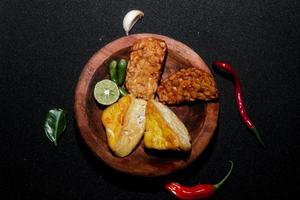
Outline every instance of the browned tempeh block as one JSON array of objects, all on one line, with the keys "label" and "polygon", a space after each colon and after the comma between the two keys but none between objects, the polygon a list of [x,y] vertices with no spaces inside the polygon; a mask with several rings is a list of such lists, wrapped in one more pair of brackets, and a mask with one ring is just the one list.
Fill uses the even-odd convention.
[{"label": "browned tempeh block", "polygon": [[171,75],[168,78],[161,82],[160,86],[158,88],[158,92],[159,100],[164,103],[169,104],[177,104],[186,101],[194,101],[197,99],[206,101],[218,98],[218,91],[214,80],[212,76],[208,73],[198,68],[194,67],[189,67],[191,68],[182,69]]},{"label": "browned tempeh block", "polygon": [[142,98],[146,100],[153,99],[155,95],[158,86],[158,82],[161,77],[161,73],[163,69],[163,64],[166,54],[167,46],[164,40],[153,38],[144,38],[136,41],[133,46],[130,55],[127,71],[125,85],[129,92],[138,98]]}]

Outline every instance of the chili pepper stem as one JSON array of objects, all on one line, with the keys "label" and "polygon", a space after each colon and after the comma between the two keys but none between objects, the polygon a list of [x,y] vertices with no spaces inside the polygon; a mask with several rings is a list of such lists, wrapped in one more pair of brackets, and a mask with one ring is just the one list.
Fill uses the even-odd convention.
[{"label": "chili pepper stem", "polygon": [[215,184],[214,185],[215,190],[217,190],[219,187],[220,189],[220,187],[227,179],[230,175],[232,171],[234,165],[233,161],[229,160],[229,161],[231,165],[230,169],[227,174],[219,183]]},{"label": "chili pepper stem", "polygon": [[250,127],[250,129],[255,135],[258,140],[263,147],[266,148],[266,147],[258,131],[254,125],[251,129]]}]

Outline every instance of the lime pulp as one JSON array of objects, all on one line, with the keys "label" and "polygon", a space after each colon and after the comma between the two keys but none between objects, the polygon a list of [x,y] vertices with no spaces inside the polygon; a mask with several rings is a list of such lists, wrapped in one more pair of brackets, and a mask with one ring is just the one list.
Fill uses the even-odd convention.
[{"label": "lime pulp", "polygon": [[110,105],[114,103],[119,99],[120,93],[118,87],[116,83],[110,80],[106,79],[104,79],[96,84],[94,88],[94,96],[97,102],[103,105]]}]

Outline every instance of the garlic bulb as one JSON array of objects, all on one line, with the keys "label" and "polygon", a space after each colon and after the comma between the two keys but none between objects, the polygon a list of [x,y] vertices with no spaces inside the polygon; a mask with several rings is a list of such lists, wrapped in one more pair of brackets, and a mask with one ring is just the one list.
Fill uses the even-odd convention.
[{"label": "garlic bulb", "polygon": [[144,16],[144,13],[142,11],[138,10],[132,10],[128,12],[125,16],[123,20],[123,27],[126,33],[127,36],[129,32],[137,21]]}]

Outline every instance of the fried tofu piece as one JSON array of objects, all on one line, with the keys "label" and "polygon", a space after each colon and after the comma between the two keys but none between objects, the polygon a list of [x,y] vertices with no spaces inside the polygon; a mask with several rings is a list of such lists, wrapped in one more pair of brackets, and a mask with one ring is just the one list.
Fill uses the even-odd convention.
[{"label": "fried tofu piece", "polygon": [[154,100],[150,100],[147,104],[146,111],[146,130],[144,134],[144,143],[146,148],[161,150],[189,151],[191,148],[191,138],[187,129],[185,126],[176,115],[175,113],[166,106],[159,102]]},{"label": "fried tofu piece", "polygon": [[166,54],[167,46],[164,40],[153,38],[143,38],[138,40],[134,43],[130,54],[130,58],[128,64],[125,85],[129,92],[130,93],[139,98],[146,100],[153,99],[155,95],[158,85],[158,81],[160,80],[163,68],[163,64]]},{"label": "fried tofu piece", "polygon": [[157,91],[158,95],[160,101],[166,104],[177,104],[181,103],[185,101],[195,101],[196,99],[208,101],[206,100],[212,100],[218,98],[219,94],[214,80],[212,75],[198,68],[194,67],[189,67],[191,68],[182,69],[172,74],[166,79],[161,82],[159,86]]},{"label": "fried tofu piece", "polygon": [[101,119],[106,131],[107,138],[109,147],[117,156],[122,157],[129,155],[138,144],[142,138],[144,133],[145,127],[145,113],[147,101],[141,99],[137,99],[132,95],[127,95],[122,97],[118,102],[106,108],[103,112]]}]

